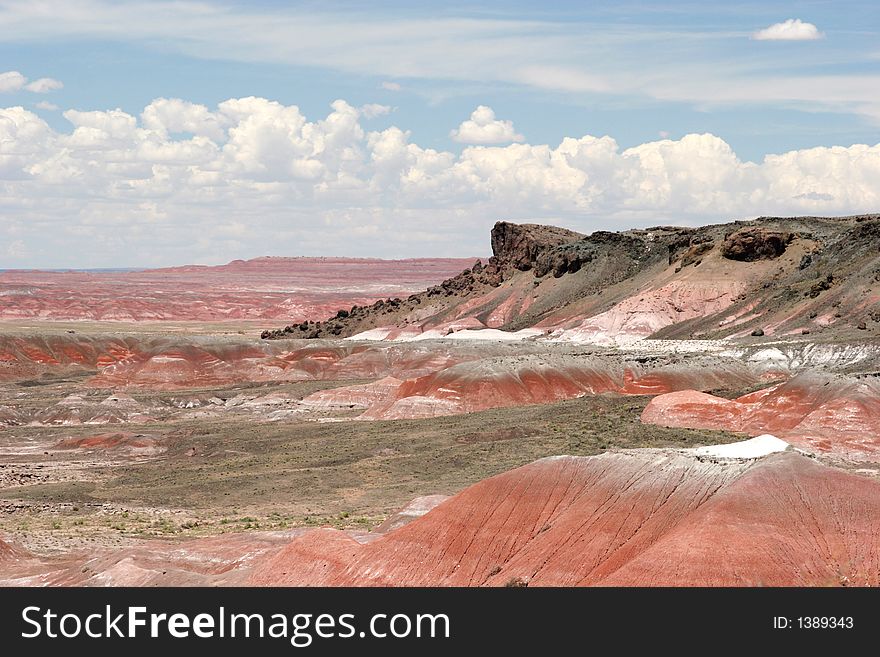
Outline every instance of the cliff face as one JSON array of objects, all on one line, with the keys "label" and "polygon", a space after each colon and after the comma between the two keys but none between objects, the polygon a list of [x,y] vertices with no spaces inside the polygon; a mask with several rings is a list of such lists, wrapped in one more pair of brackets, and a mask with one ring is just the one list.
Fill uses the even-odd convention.
[{"label": "cliff face", "polygon": [[371,339],[408,339],[416,336],[439,337],[465,329],[495,328],[510,331],[527,328],[588,342],[651,337],[674,338],[712,338],[813,333],[866,337],[856,331],[880,332],[880,214],[833,218],[807,217],[761,219],[691,228],[662,226],[621,232],[598,231],[588,235],[550,226],[497,222],[490,235],[493,256],[418,294],[342,309],[327,321],[304,323],[262,333],[264,338],[352,337],[368,331]]},{"label": "cliff face", "polygon": [[491,245],[494,258],[500,263],[506,264],[516,269],[524,271],[531,269],[540,257],[556,247],[585,239],[585,235],[562,228],[532,224],[516,224],[500,221],[495,224],[491,232]]}]

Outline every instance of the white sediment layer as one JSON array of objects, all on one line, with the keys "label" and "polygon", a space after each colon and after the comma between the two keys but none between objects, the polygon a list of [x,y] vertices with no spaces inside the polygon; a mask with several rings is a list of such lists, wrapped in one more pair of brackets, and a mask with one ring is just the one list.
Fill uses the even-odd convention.
[{"label": "white sediment layer", "polygon": [[748,440],[734,443],[701,447],[690,450],[697,455],[736,459],[751,459],[760,458],[776,452],[784,451],[789,447],[788,443],[770,434],[764,434]]}]

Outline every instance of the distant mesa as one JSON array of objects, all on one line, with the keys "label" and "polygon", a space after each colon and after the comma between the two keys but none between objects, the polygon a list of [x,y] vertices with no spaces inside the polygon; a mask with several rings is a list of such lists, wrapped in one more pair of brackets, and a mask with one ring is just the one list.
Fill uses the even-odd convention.
[{"label": "distant mesa", "polygon": [[266,257],[249,260],[236,260],[221,266],[190,265],[160,269],[131,271],[0,271],[0,320],[92,320],[110,322],[230,322],[241,323],[286,319],[320,319],[342,307],[367,304],[389,296],[406,296],[455,274],[473,262],[473,258],[388,260],[357,258],[311,258]]}]

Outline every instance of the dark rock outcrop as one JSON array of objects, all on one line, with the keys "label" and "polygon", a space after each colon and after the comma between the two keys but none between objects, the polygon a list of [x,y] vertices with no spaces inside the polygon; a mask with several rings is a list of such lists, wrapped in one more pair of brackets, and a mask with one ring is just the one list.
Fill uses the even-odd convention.
[{"label": "dark rock outcrop", "polygon": [[[632,279],[640,290],[656,275],[676,289],[710,289],[719,271],[751,281],[734,299],[735,312],[744,313],[747,305],[758,309],[763,326],[774,325],[777,332],[803,330],[802,319],[815,319],[820,313],[873,319],[874,308],[865,305],[865,296],[880,279],[877,255],[880,251],[880,215],[847,217],[770,217],[697,227],[654,226],[617,232],[596,231],[586,235],[550,226],[497,222],[491,232],[492,257],[403,300],[386,299],[332,315],[322,322],[308,322],[262,333],[266,338],[302,338],[351,336],[375,328],[393,327],[409,333],[469,323],[510,331],[565,322],[586,313],[599,314],[626,299],[632,288],[618,284]],[[691,338],[699,328],[701,335],[727,337],[744,331],[743,322],[705,317],[666,325],[653,336],[662,339]],[[781,331],[775,319],[786,325]]]},{"label": "dark rock outcrop", "polygon": [[705,242],[696,243],[691,245],[682,257],[681,263],[681,267],[686,267],[692,264],[697,264],[701,261],[701,257],[710,251],[714,248],[714,242],[710,241],[703,241]]},{"label": "dark rock outcrop", "polygon": [[789,232],[773,231],[759,227],[745,227],[727,236],[721,246],[721,253],[723,257],[733,260],[750,262],[765,259],[775,259],[784,253],[788,245],[795,236]]},{"label": "dark rock outcrop", "polygon": [[515,224],[499,220],[494,226],[491,232],[491,245],[494,257],[500,264],[509,265],[517,269],[524,271],[531,269],[539,255],[551,248],[584,239],[584,235],[562,228],[532,224]]}]

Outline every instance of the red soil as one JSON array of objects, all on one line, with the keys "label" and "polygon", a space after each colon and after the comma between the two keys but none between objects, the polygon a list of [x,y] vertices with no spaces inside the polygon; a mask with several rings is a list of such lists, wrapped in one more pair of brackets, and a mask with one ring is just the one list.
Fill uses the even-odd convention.
[{"label": "red soil", "polygon": [[9,559],[11,559],[17,556],[17,551],[10,545],[1,539],[0,540],[0,563]]},{"label": "red soil", "polygon": [[143,453],[154,453],[162,450],[160,443],[154,438],[147,436],[125,432],[99,434],[80,438],[68,438],[60,440],[53,448],[58,449],[120,450]]},{"label": "red soil", "polygon": [[36,375],[49,370],[57,371],[67,369],[93,369],[123,360],[131,354],[131,339],[102,338],[62,335],[32,336],[13,336],[5,335],[0,337],[0,380],[14,380]]},{"label": "red soil", "polygon": [[36,318],[46,320],[157,321],[235,321],[278,319],[295,322],[307,319],[323,319],[339,310],[371,303],[380,298],[404,297],[457,274],[474,263],[474,258],[387,260],[335,258],[279,258],[271,257],[231,263],[217,267],[191,266],[133,272],[68,272],[12,271],[0,272],[0,319]]},{"label": "red soil", "polygon": [[377,402],[383,401],[394,395],[402,381],[393,377],[386,377],[378,381],[367,384],[348,386],[319,391],[308,396],[303,401],[307,404],[316,408],[348,407],[367,408]]},{"label": "red soil", "polygon": [[44,336],[0,336],[0,381],[26,380],[49,374],[54,376],[99,371],[87,382],[91,387],[173,389],[229,385],[249,381],[292,381],[318,379],[369,379],[390,376],[405,378],[423,375],[480,355],[476,348],[437,349],[415,344],[403,345],[386,344],[364,345],[337,342],[329,344],[318,341],[278,341],[240,340],[235,342],[178,335],[170,337],[127,337],[123,338],[64,334]]},{"label": "red soil", "polygon": [[94,387],[127,387],[161,389],[187,388],[226,385],[247,381],[295,381],[321,379],[361,379],[391,376],[402,378],[421,375],[477,355],[463,351],[455,353],[428,349],[424,347],[405,347],[382,345],[327,344],[315,343],[302,347],[279,341],[256,343],[252,345],[212,343],[187,345],[182,347],[155,346],[105,368],[88,383]]},{"label": "red soil", "polygon": [[699,386],[707,388],[751,385],[758,379],[744,368],[719,368],[708,370],[696,367],[686,368],[671,366],[651,370],[610,364],[606,361],[592,361],[581,358],[516,359],[487,359],[462,363],[422,377],[406,380],[396,388],[386,387],[360,419],[401,419],[439,416],[475,412],[494,408],[547,403],[594,394],[608,393],[631,394],[656,394]]},{"label": "red soil", "polygon": [[880,483],[822,465],[798,455],[787,453],[774,456],[754,467],[705,504],[702,510],[602,583],[610,585],[677,586],[695,583],[717,586],[739,583],[754,586],[793,586],[880,585]]},{"label": "red soil", "polygon": [[677,450],[634,450],[589,457],[551,457],[480,482],[449,498],[426,498],[371,535],[357,535],[327,528],[273,533],[232,534],[186,541],[145,541],[132,547],[47,558],[36,557],[0,541],[0,584],[51,585],[377,585],[556,586],[585,585],[756,586],[880,585],[880,482],[823,465],[790,450],[754,460],[708,458]]},{"label": "red soil", "polygon": [[880,575],[880,483],[823,466],[792,452],[768,456],[758,461],[714,461],[656,450],[546,459],[473,485],[421,518],[364,545],[333,530],[312,531],[257,565],[250,583],[262,585],[491,585],[526,583],[530,585],[823,585],[844,583],[878,585]]},{"label": "red soil", "polygon": [[588,318],[579,325],[561,334],[566,339],[576,341],[612,342],[643,338],[673,324],[718,313],[730,306],[747,287],[744,282],[731,279],[712,279],[708,281],[690,280],[673,281],[661,287],[640,292],[623,300],[607,311]]},{"label": "red soil", "polygon": [[180,542],[157,540],[145,541],[136,546],[119,549],[97,549],[87,553],[74,553],[52,558],[40,558],[22,551],[0,571],[0,582],[4,585],[41,586],[188,586],[212,584],[219,585],[244,585],[253,560],[284,545],[304,530],[294,530],[289,532],[232,534]]},{"label": "red soil", "polygon": [[880,387],[875,382],[842,377],[824,377],[806,372],[785,382],[733,400],[727,400],[691,390],[661,395],[652,399],[642,414],[642,422],[674,427],[725,429],[755,435],[770,433],[809,450],[860,460],[880,461]]}]

